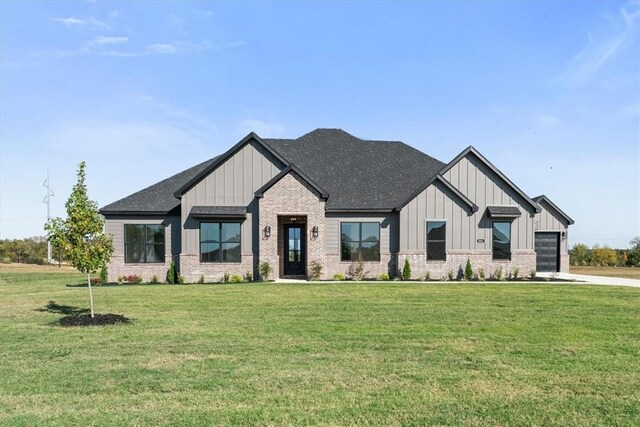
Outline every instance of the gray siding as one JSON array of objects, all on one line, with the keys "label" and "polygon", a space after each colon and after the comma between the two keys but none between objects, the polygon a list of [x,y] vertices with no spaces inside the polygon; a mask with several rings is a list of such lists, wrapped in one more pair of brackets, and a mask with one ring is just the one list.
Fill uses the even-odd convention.
[{"label": "gray siding", "polygon": [[[493,205],[510,205],[519,207],[522,215],[512,222],[512,250],[534,250],[533,231],[534,209],[508,185],[471,153],[463,158],[443,175],[449,182],[478,206],[479,210],[474,213],[444,186],[436,181],[404,207],[400,213],[400,252],[420,253],[426,250],[426,220],[445,220],[447,224],[447,251],[492,251],[491,219],[487,218],[486,207]],[[484,239],[484,243],[478,243],[478,239]]]},{"label": "gray siding", "polygon": [[[556,231],[560,232],[564,231],[568,233],[568,221],[560,215],[546,202],[543,200],[538,203],[542,208],[541,212],[536,214],[534,228],[535,231]],[[568,238],[560,239],[560,249],[561,253],[567,253],[568,248],[567,247]]]},{"label": "gray siding", "polygon": [[398,231],[398,213],[380,214],[368,214],[360,213],[356,214],[342,213],[327,213],[325,219],[325,254],[329,255],[334,254],[340,254],[340,245],[341,239],[340,222],[378,222],[381,224],[380,233],[380,240],[381,254],[397,253],[399,248]]},{"label": "gray siding", "polygon": [[254,201],[254,193],[262,186],[277,174],[283,167],[280,161],[259,145],[251,141],[242,148],[182,196],[181,209],[184,227],[182,231],[182,253],[189,254],[199,254],[199,222],[188,216],[192,206],[249,206],[249,212],[241,230],[242,238],[241,253],[253,253],[252,242],[253,223],[256,210]]},{"label": "gray siding", "polygon": [[180,254],[180,231],[181,227],[180,222],[180,217],[176,216],[168,216],[164,217],[154,216],[149,217],[137,216],[119,216],[107,218],[105,222],[105,233],[113,236],[114,256],[124,256],[124,224],[165,224],[165,255],[166,259],[170,259],[172,255],[176,256]]}]

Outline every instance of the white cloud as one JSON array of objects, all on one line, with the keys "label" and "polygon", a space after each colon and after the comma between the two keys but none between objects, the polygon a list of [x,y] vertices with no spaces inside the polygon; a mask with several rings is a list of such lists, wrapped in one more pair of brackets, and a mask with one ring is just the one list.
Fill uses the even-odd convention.
[{"label": "white cloud", "polygon": [[640,20],[640,1],[630,1],[620,7],[617,14],[607,17],[607,28],[599,28],[594,32],[587,33],[588,41],[584,48],[572,58],[567,69],[561,77],[572,85],[579,85],[585,83],[601,68],[619,54],[619,52],[632,43],[637,41],[637,24]]},{"label": "white cloud", "polygon": [[93,18],[79,18],[70,16],[65,18],[53,18],[52,20],[59,23],[63,24],[67,26],[88,26],[102,28],[108,28],[108,25],[104,22],[97,20]]},{"label": "white cloud", "polygon": [[128,42],[129,38],[125,36],[99,36],[86,43],[89,45],[105,45],[122,44]]},{"label": "white cloud", "polygon": [[158,43],[152,44],[147,46],[146,52],[152,54],[156,53],[163,54],[168,54],[175,53],[179,50],[176,45],[168,43]]}]

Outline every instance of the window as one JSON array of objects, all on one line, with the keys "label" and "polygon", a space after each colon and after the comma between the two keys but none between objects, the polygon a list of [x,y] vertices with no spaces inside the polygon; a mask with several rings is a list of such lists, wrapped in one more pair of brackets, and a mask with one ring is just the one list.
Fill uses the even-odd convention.
[{"label": "window", "polygon": [[240,223],[222,222],[202,222],[200,225],[200,262],[240,262]]},{"label": "window", "polygon": [[446,260],[446,223],[443,221],[427,221],[427,242],[426,246],[427,250],[427,260]]},{"label": "window", "polygon": [[509,260],[511,253],[510,239],[511,231],[511,223],[504,221],[496,221],[492,224],[493,260]]},{"label": "window", "polygon": [[380,224],[364,222],[363,223],[349,222],[343,222],[341,225],[341,261],[380,261]]},{"label": "window", "polygon": [[164,263],[165,259],[165,227],[161,225],[125,224],[124,229],[124,235],[125,263]]}]

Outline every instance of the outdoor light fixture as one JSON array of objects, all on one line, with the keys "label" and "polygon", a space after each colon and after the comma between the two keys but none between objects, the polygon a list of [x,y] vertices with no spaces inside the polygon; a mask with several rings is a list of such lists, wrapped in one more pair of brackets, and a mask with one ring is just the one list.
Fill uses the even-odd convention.
[{"label": "outdoor light fixture", "polygon": [[318,226],[314,226],[312,229],[312,234],[313,238],[317,238],[319,233],[318,228]]},{"label": "outdoor light fixture", "polygon": [[264,236],[265,238],[269,238],[271,234],[271,229],[269,225],[267,225],[264,229]]},{"label": "outdoor light fixture", "polygon": [[561,236],[562,236],[562,240],[565,240],[566,238],[566,231],[562,231]]}]

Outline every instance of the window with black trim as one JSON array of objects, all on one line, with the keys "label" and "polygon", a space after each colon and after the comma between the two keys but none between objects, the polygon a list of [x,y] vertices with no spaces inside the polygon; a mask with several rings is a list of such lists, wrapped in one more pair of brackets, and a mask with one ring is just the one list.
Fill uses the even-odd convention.
[{"label": "window with black trim", "polygon": [[164,263],[165,259],[165,225],[130,224],[124,224],[124,241],[125,263]]},{"label": "window with black trim", "polygon": [[237,222],[200,222],[200,262],[241,262],[241,242],[240,238],[241,234],[241,224]]},{"label": "window with black trim", "polygon": [[380,261],[380,223],[376,222],[341,222],[341,261]]},{"label": "window with black trim", "polygon": [[426,242],[427,256],[427,260],[446,260],[446,221],[427,221],[427,237]]},{"label": "window with black trim", "polygon": [[494,221],[492,224],[492,240],[493,260],[510,260],[511,254],[511,222],[505,221]]}]

